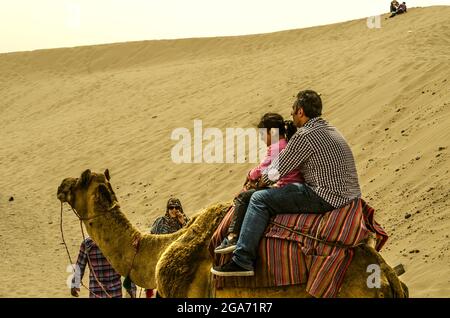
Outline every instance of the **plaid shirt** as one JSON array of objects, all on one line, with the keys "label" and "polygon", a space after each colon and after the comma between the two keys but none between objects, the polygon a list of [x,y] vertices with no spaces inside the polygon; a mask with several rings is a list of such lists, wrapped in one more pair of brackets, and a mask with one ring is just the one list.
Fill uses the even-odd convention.
[{"label": "plaid shirt", "polygon": [[298,130],[290,140],[287,146],[272,163],[265,172],[262,177],[265,182],[270,184],[287,174],[294,169],[299,168],[305,180],[306,185],[310,187],[316,194],[334,207],[338,208],[347,204],[352,200],[361,196],[361,192],[358,180],[358,176],[352,151],[344,138],[337,129],[329,124],[321,118],[318,117],[308,120],[306,124]]},{"label": "plaid shirt", "polygon": [[[114,298],[122,298],[122,287],[121,276],[116,272],[95,243],[89,236],[81,244],[76,266],[75,276],[72,280],[72,287],[80,288],[80,283],[83,277],[88,260],[88,255],[92,267],[99,281],[110,296]],[[97,282],[91,269],[90,271],[89,280],[90,298],[108,298],[108,296]],[[132,292],[136,293],[136,286],[132,283]]]}]

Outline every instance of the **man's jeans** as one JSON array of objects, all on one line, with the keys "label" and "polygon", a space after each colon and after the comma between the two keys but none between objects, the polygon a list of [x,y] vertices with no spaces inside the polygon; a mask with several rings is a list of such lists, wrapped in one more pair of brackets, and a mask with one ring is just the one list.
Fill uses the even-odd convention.
[{"label": "man's jeans", "polygon": [[235,263],[248,270],[253,270],[260,240],[267,226],[271,216],[278,214],[317,213],[324,213],[332,210],[335,208],[315,194],[308,186],[298,183],[293,183],[280,188],[274,188],[257,191],[252,195],[242,226],[240,235],[232,258]]}]

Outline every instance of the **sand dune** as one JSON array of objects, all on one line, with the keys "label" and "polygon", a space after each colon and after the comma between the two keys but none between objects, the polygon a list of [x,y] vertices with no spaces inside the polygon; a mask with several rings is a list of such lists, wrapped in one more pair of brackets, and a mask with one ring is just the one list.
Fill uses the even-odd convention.
[{"label": "sand dune", "polygon": [[[364,197],[376,210],[376,218],[388,231],[390,238],[382,254],[391,265],[404,263],[408,271],[401,278],[408,284],[412,297],[450,297],[449,205],[450,180],[450,71],[448,53],[450,45],[450,6],[411,9],[407,14],[390,19],[381,18],[381,28],[368,29],[365,19],[312,28],[249,36],[138,42],[1,54],[0,59],[0,249],[0,297],[68,297],[66,268],[69,263],[59,232],[59,204],[56,198],[56,189],[63,177],[78,176],[86,167],[98,172],[109,168],[123,208],[130,220],[145,232],[155,218],[163,213],[166,200],[171,194],[180,197],[189,216],[213,202],[230,200],[242,184],[245,173],[254,164],[174,164],[169,157],[175,142],[169,139],[174,128],[185,127],[192,131],[194,118],[202,120],[204,127],[253,127],[263,113],[275,110],[288,118],[294,95],[301,89],[311,88],[322,93],[324,104],[324,116],[344,134],[354,151]],[[65,206],[64,220],[65,234],[71,253],[75,258],[81,239],[78,221]]]}]

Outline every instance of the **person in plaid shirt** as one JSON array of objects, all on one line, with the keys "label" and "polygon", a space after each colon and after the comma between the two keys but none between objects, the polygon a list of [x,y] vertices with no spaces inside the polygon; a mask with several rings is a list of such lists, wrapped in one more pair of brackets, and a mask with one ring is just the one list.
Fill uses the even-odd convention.
[{"label": "person in plaid shirt", "polygon": [[[88,236],[81,244],[76,266],[75,274],[72,280],[71,292],[72,296],[79,297],[80,283],[84,275],[85,269],[88,264],[88,255],[92,268],[90,266],[89,285],[90,292],[88,297],[92,298],[122,298],[122,287],[121,276],[114,269],[105,257],[95,242]],[[136,286],[132,283],[131,289],[127,291],[133,299],[136,295]],[[95,277],[92,269],[103,287],[100,286]]]}]

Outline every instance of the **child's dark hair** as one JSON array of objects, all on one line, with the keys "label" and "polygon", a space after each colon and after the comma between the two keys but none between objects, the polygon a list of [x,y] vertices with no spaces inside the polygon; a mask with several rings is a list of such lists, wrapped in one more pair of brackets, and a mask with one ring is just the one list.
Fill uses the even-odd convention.
[{"label": "child's dark hair", "polygon": [[285,121],[281,115],[276,113],[265,113],[261,119],[257,127],[260,128],[265,128],[269,130],[272,128],[279,128],[279,134],[285,136],[287,141],[296,133],[297,128],[291,120],[287,120]]},{"label": "child's dark hair", "polygon": [[297,128],[292,120],[286,120],[284,121],[285,125],[285,129],[286,129],[285,133],[286,141],[289,141],[293,135],[297,132]]}]

